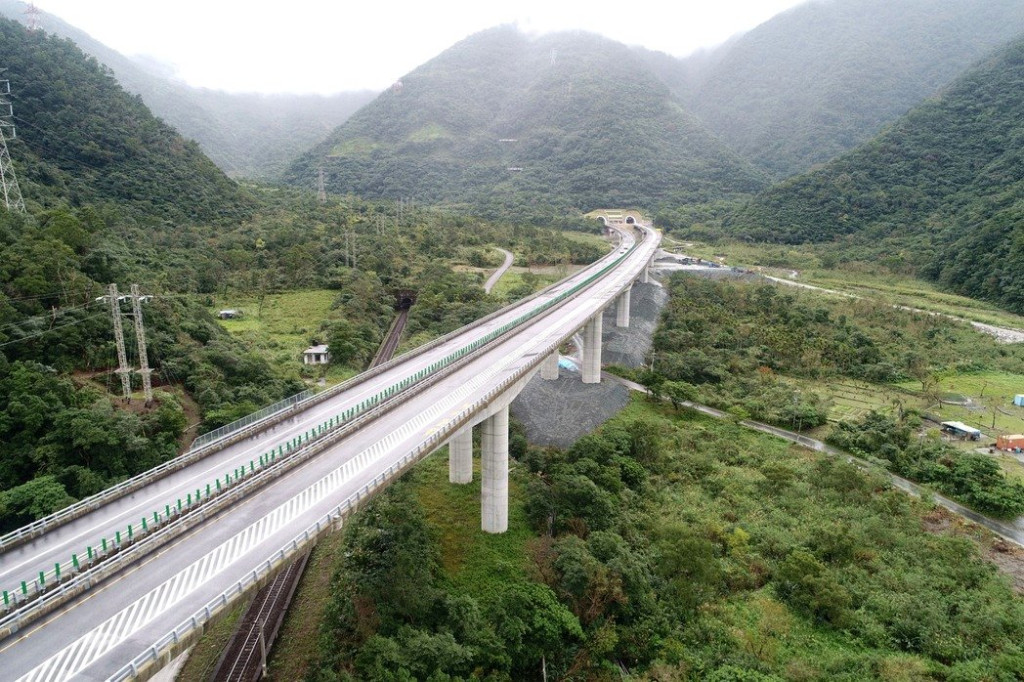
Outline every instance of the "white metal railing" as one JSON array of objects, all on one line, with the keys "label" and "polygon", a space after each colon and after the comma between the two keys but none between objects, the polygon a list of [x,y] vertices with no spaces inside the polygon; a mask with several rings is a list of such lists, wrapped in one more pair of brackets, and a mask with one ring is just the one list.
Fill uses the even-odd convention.
[{"label": "white metal railing", "polygon": [[[422,388],[440,371],[449,369],[453,364],[580,292],[614,267],[631,253],[632,249],[622,253],[577,284],[483,336],[457,349],[442,359],[398,381],[352,408],[342,411],[302,434],[249,462],[248,471],[244,465],[226,473],[222,485],[220,476],[205,485],[205,494],[202,486],[177,501],[142,517],[140,523],[127,525],[123,534],[117,529],[110,538],[104,536],[93,545],[86,546],[81,558],[75,553],[64,563],[56,562],[53,570],[44,571],[3,591],[3,608],[8,615],[0,621],[0,631],[13,632],[23,626],[27,619],[38,617],[57,602],[65,600],[82,591],[74,585],[86,584],[85,590],[96,580],[95,565],[114,554],[123,558],[101,572],[105,577],[124,563],[123,547],[135,545],[140,539],[164,527],[242,482],[248,482],[254,478],[253,485],[260,485],[281,472],[276,469],[272,475],[267,471],[277,465],[279,458],[289,458],[306,444],[357,422],[391,398],[413,387]],[[51,596],[33,605],[30,612],[23,611],[25,604],[42,596],[49,591]],[[221,508],[238,497],[232,495],[213,506]],[[91,573],[83,579],[67,584],[69,580],[84,573]],[[312,452],[287,465],[287,469],[310,456]],[[160,532],[159,538],[167,538],[168,533]],[[55,584],[61,587],[55,592],[50,591]]]},{"label": "white metal railing", "polygon": [[[186,467],[231,443],[257,432],[280,417],[322,402],[362,382],[413,358],[430,351],[473,329],[509,312],[506,307],[394,358],[321,392],[305,391],[260,410],[261,417],[254,418],[250,415],[214,431],[218,435],[207,438],[208,434],[199,437],[186,453],[40,519],[0,536],[0,554],[121,497],[137,490],[169,474]],[[522,306],[544,295],[562,283],[555,283],[519,301],[515,306]],[[613,251],[589,267],[594,268],[617,254]]]}]

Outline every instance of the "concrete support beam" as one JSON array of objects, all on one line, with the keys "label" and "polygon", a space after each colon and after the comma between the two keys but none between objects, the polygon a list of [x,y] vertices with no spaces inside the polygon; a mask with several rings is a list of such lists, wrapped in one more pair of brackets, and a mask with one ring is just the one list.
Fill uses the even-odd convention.
[{"label": "concrete support beam", "polygon": [[600,383],[602,358],[602,329],[603,315],[601,311],[589,320],[584,328],[584,340],[582,370],[582,382],[587,384]]},{"label": "concrete support beam", "polygon": [[449,479],[451,483],[460,484],[466,484],[473,481],[473,451],[472,426],[468,426],[461,431],[455,434],[449,441]]},{"label": "concrete support beam", "polygon": [[508,527],[508,482],[509,460],[508,435],[509,409],[507,405],[482,422],[481,487],[481,527],[484,532],[495,533],[504,533]]},{"label": "concrete support beam", "polygon": [[649,264],[644,267],[644,268],[641,274],[640,282],[644,284],[649,284],[650,282],[649,268]]},{"label": "concrete support beam", "polygon": [[559,377],[559,361],[560,357],[557,349],[541,362],[540,377],[545,380],[557,380]]},{"label": "concrete support beam", "polygon": [[626,288],[619,296],[616,303],[616,326],[620,328],[625,328],[629,327],[630,310],[631,302],[631,288]]}]

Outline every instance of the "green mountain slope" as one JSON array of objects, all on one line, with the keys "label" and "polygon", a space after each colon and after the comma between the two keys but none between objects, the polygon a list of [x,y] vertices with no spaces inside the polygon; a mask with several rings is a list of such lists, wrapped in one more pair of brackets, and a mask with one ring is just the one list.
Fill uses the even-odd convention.
[{"label": "green mountain slope", "polygon": [[682,200],[757,190],[765,183],[758,173],[721,145],[687,114],[656,75],[629,48],[597,36],[579,33],[562,33],[533,40],[506,26],[473,35],[417,69],[344,124],[325,142],[298,160],[286,174],[286,181],[312,187],[322,166],[330,190],[370,197],[413,197],[434,201],[544,202],[582,207],[631,204],[648,205],[666,199]]},{"label": "green mountain slope", "polygon": [[828,160],[872,137],[882,128],[942,88],[992,50],[1024,32],[1024,3],[1019,0],[813,0],[779,15],[723,47],[714,59],[702,54],[682,66],[698,72],[689,88],[676,86],[688,106],[731,147],[777,177],[789,176]]},{"label": "green mountain slope", "polygon": [[248,214],[251,201],[200,150],[195,143],[184,140],[172,129],[152,116],[141,100],[126,93],[106,70],[68,41],[40,32],[30,32],[18,23],[0,17],[0,49],[7,71],[2,75],[10,81],[17,136],[9,145],[26,201],[38,207],[56,204],[115,203],[138,214],[173,221],[205,221]]},{"label": "green mountain slope", "polygon": [[749,238],[793,243],[844,239],[867,253],[901,252],[901,257],[920,266],[924,273],[969,296],[993,301],[1018,312],[1024,311],[1024,116],[1024,42],[1021,38],[955,82],[941,97],[917,108],[873,140],[816,171],[794,178],[765,192],[727,223],[731,231]]},{"label": "green mountain slope", "polygon": [[[128,58],[55,16],[40,11],[40,25],[43,30],[70,39],[84,51],[112,70],[119,83],[129,92],[140,95],[150,109],[186,137],[197,141],[205,153],[230,176],[269,180],[276,179],[296,157],[324,139],[329,133],[378,94],[370,91],[346,92],[328,96],[283,94],[276,95],[236,94],[192,87],[173,78],[161,65]],[[24,19],[25,3],[15,0],[0,0],[0,15],[19,21]]]}]

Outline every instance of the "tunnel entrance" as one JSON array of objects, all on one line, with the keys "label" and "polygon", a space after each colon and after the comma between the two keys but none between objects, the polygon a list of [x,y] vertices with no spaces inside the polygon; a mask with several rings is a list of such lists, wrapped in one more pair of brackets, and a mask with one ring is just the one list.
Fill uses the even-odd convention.
[{"label": "tunnel entrance", "polygon": [[401,289],[393,291],[394,299],[394,308],[399,311],[405,310],[409,310],[416,301],[418,292],[416,290],[408,289]]}]

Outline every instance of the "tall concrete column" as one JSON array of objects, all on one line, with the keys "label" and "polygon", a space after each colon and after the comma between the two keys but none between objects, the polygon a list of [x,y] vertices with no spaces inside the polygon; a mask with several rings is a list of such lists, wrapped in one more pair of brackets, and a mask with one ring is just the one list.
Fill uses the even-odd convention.
[{"label": "tall concrete column", "polygon": [[449,440],[449,479],[451,483],[464,484],[472,482],[473,478],[473,451],[472,426],[468,426],[456,434]]},{"label": "tall concrete column", "polygon": [[631,302],[631,288],[627,288],[618,297],[616,305],[616,326],[622,328],[629,327],[630,310]]},{"label": "tall concrete column", "polygon": [[584,339],[582,377],[582,382],[590,384],[595,383],[600,383],[601,376],[602,340],[602,328],[603,316],[602,312],[598,312],[589,320],[584,328]]},{"label": "tall concrete column", "polygon": [[559,377],[559,353],[557,349],[542,361],[540,371],[541,378],[545,380],[557,380]]},{"label": "tall concrete column", "polygon": [[509,409],[507,405],[493,415],[482,422],[481,487],[481,527],[483,531],[491,533],[504,533],[508,527],[508,482],[509,460],[508,435]]},{"label": "tall concrete column", "polygon": [[644,284],[650,284],[649,268],[649,264],[645,266],[642,272],[640,281]]}]

